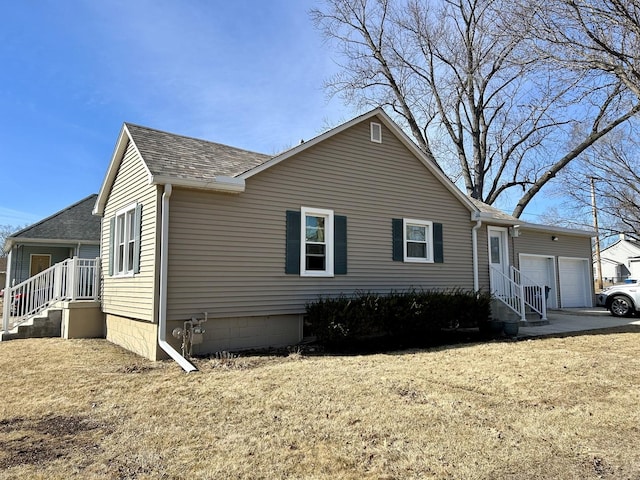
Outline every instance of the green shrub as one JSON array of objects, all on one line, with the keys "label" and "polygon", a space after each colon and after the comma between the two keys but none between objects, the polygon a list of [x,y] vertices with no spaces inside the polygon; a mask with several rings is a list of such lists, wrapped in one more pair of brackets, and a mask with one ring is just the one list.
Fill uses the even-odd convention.
[{"label": "green shrub", "polygon": [[320,342],[328,346],[343,346],[373,338],[385,338],[392,342],[409,342],[415,344],[426,340],[436,332],[446,329],[469,328],[484,325],[489,320],[491,295],[484,293],[459,289],[442,291],[437,290],[429,291],[412,289],[405,291],[394,291],[384,295],[371,292],[358,291],[349,297],[343,294],[334,298],[322,298],[306,305],[307,321]]}]

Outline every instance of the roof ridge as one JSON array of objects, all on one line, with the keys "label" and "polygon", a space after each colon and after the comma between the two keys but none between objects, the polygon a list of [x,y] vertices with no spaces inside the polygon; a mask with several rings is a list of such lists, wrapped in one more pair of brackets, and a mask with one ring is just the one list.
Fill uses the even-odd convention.
[{"label": "roof ridge", "polygon": [[34,228],[62,214],[88,200],[93,197],[97,198],[98,194],[94,193],[58,211],[35,223],[29,225],[18,231],[11,234],[8,238],[14,237]]},{"label": "roof ridge", "polygon": [[147,130],[167,135],[196,141],[225,147],[253,154],[261,155],[266,157],[273,158],[273,155],[267,154],[260,152],[238,147],[192,136],[188,135],[180,134],[159,129],[145,126],[129,122],[124,122],[124,124],[127,128],[130,126]]}]

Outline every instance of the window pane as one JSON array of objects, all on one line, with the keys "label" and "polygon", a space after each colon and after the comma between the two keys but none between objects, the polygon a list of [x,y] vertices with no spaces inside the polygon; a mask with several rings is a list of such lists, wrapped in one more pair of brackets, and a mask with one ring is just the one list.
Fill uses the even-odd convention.
[{"label": "window pane", "polygon": [[119,215],[116,220],[117,224],[116,228],[117,232],[117,239],[118,243],[123,243],[124,241],[124,215]]},{"label": "window pane", "polygon": [[127,212],[128,234],[128,240],[134,240],[135,234],[134,225],[135,219],[134,210]]},{"label": "window pane", "polygon": [[423,242],[426,241],[426,227],[422,226],[412,225],[407,225],[406,230],[407,228],[406,234],[407,240]]},{"label": "window pane", "polygon": [[414,258],[426,258],[426,243],[421,243],[407,242],[407,256]]},{"label": "window pane", "polygon": [[310,216],[306,216],[306,241],[317,242],[325,242],[325,217]]},{"label": "window pane", "polygon": [[500,237],[490,237],[491,263],[496,264],[501,264],[500,245]]},{"label": "window pane", "polygon": [[326,270],[326,246],[322,244],[306,244],[306,253],[305,260],[306,270],[322,271]]},{"label": "window pane", "polygon": [[307,255],[320,255],[324,256],[325,254],[325,250],[326,246],[323,244],[307,244],[306,247],[306,251]]},{"label": "window pane", "polygon": [[119,244],[118,247],[118,265],[117,272],[119,273],[124,271],[124,244]]},{"label": "window pane", "polygon": [[128,245],[128,257],[127,270],[129,271],[133,269],[133,265],[134,247],[134,242],[129,242]]}]

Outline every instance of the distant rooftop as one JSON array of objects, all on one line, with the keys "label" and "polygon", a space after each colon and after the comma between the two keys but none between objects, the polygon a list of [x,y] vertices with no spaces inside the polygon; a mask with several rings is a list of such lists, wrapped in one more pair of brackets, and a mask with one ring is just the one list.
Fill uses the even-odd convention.
[{"label": "distant rooftop", "polygon": [[76,203],[42,220],[12,234],[8,237],[5,246],[5,250],[11,249],[10,244],[17,240],[37,239],[44,240],[71,240],[76,241],[81,240],[99,243],[101,219],[91,214],[98,194],[93,194]]}]

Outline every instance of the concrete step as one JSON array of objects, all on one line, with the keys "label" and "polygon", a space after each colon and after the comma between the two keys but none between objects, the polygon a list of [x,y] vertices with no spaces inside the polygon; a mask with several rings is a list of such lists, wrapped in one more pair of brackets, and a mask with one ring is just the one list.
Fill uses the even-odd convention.
[{"label": "concrete step", "polygon": [[30,319],[6,333],[1,333],[1,340],[3,341],[15,339],[34,338],[61,337],[62,310],[56,309],[50,309],[42,312],[37,316]]}]

